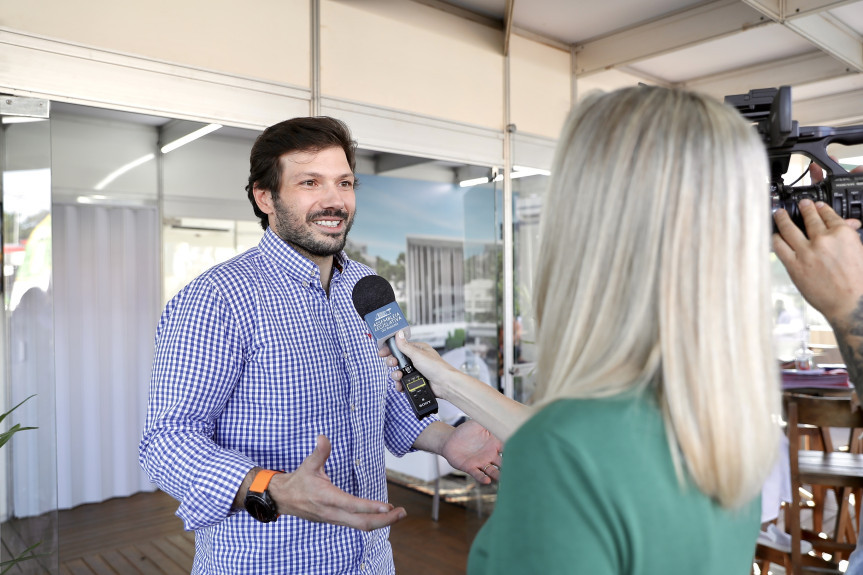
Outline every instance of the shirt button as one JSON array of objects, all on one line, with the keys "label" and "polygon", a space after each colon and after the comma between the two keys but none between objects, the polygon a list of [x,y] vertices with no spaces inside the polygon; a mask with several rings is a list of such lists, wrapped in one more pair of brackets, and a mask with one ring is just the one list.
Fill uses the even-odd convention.
[{"label": "shirt button", "polygon": [[363,572],[366,568],[366,564],[364,563],[362,563],[360,567]]},{"label": "shirt button", "polygon": [[309,282],[307,281],[303,281],[302,283],[303,287],[307,287],[309,286]]},{"label": "shirt button", "polygon": [[356,459],[355,461],[355,465],[358,466],[362,465],[361,464],[361,460],[360,459]]},{"label": "shirt button", "polygon": [[355,411],[356,411],[356,406],[355,404],[351,404],[350,408],[352,412]]}]

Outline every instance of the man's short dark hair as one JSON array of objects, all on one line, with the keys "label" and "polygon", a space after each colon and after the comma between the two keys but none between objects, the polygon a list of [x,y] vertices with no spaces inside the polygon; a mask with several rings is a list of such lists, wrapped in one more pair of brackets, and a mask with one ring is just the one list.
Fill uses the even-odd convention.
[{"label": "man's short dark hair", "polygon": [[255,214],[260,220],[263,229],[268,228],[268,216],[258,208],[253,192],[255,187],[278,194],[281,183],[281,156],[287,153],[298,152],[316,152],[333,147],[339,147],[344,150],[351,172],[355,172],[355,157],[356,143],[352,138],[349,128],[342,121],[329,117],[298,117],[270,126],[256,139],[250,154],[250,173],[246,190]]}]

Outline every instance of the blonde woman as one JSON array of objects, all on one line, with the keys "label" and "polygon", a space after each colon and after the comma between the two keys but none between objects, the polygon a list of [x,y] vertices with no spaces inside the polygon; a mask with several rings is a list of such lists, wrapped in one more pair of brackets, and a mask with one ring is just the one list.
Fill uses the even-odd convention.
[{"label": "blonde woman", "polygon": [[543,222],[535,301],[538,324],[538,403],[527,408],[476,382],[441,361],[428,346],[397,339],[399,347],[429,379],[436,394],[452,402],[507,443],[495,511],[474,541],[469,560],[469,574],[675,574],[728,575],[749,573],[760,522],[759,492],[778,452],[780,395],[772,348],[768,257],[770,240],[765,152],[757,134],[734,110],[707,97],[683,91],[651,87],[637,87],[589,97],[571,113],[559,141]]}]

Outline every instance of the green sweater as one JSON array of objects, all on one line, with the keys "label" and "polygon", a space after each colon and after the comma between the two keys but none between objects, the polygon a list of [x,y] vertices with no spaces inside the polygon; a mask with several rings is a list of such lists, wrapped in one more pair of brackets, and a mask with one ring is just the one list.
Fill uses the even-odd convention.
[{"label": "green sweater", "polygon": [[700,492],[692,482],[682,489],[675,474],[661,414],[654,402],[631,397],[625,398],[556,401],[531,418],[506,443],[496,508],[473,542],[468,563],[469,575],[502,574],[533,575],[577,574],[594,575],[667,575],[698,573],[702,575],[747,575],[750,571],[761,516],[758,500],[737,511],[728,511]]}]

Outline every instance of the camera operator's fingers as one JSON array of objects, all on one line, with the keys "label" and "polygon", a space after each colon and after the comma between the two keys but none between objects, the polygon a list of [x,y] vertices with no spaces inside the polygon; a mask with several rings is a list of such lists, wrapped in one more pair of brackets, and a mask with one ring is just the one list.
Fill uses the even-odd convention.
[{"label": "camera operator's fingers", "polygon": [[809,164],[808,168],[810,179],[813,184],[823,181],[824,177],[824,172],[820,165],[816,164],[814,161]]},{"label": "camera operator's fingers", "polygon": [[796,251],[785,241],[782,235],[778,233],[773,235],[773,250],[777,257],[787,269],[794,264],[797,255]]},{"label": "camera operator's fingers", "polygon": [[806,233],[810,239],[817,235],[825,233],[828,228],[835,226],[837,222],[842,223],[842,219],[828,206],[822,203],[823,211],[817,207],[813,201],[809,199],[803,199],[798,202],[799,210],[804,223]]},{"label": "camera operator's fingers", "polygon": [[[819,201],[815,205],[819,220],[822,220],[827,229],[839,226],[850,226],[853,228],[850,223],[839,216],[831,206],[823,202]],[[804,222],[806,222],[806,218],[804,214]]]},{"label": "camera operator's fingers", "polygon": [[786,210],[782,209],[777,209],[774,214],[774,220],[779,233],[774,235],[774,250],[777,250],[777,242],[781,242],[781,244],[787,247],[793,252],[800,246],[805,244],[807,240],[803,232],[792,220]]},{"label": "camera operator's fingers", "polygon": [[845,224],[853,230],[856,231],[860,229],[863,225],[860,220],[856,219],[847,219],[843,221],[845,222]]}]

